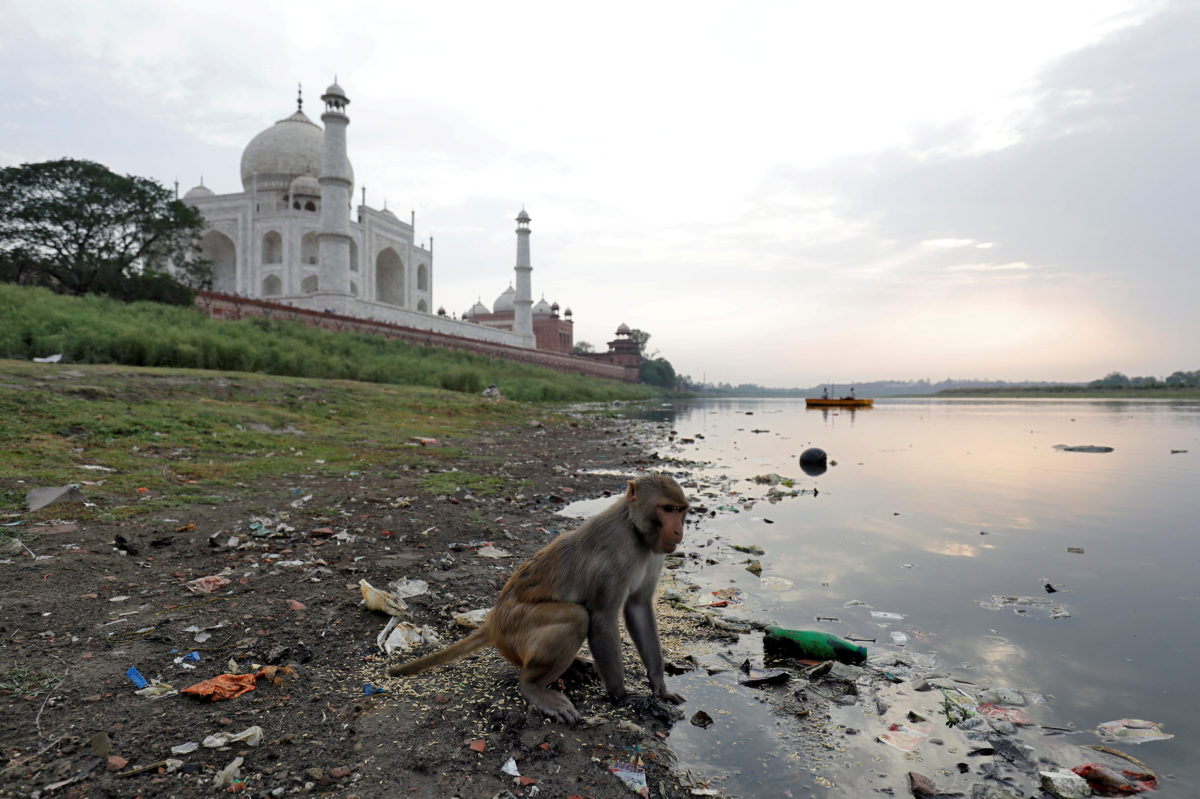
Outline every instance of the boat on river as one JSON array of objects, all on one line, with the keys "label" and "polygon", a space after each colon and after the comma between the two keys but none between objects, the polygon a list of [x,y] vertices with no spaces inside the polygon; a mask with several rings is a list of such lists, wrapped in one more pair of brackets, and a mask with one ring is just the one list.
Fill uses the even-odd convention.
[{"label": "boat on river", "polygon": [[829,398],[815,397],[817,398],[806,398],[806,407],[811,408],[855,408],[872,407],[874,399],[870,398],[857,398],[853,397]]}]

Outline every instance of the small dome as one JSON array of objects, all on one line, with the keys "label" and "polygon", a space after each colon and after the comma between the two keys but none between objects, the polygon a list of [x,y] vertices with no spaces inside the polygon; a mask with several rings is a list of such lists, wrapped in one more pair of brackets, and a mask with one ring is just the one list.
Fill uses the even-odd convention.
[{"label": "small dome", "polygon": [[514,305],[516,293],[514,288],[510,285],[496,300],[493,307],[495,313],[508,312],[512,312],[516,309]]},{"label": "small dome", "polygon": [[214,196],[214,192],[210,189],[201,183],[187,191],[182,199],[196,199]]},{"label": "small dome", "polygon": [[535,316],[549,316],[552,312],[552,306],[547,303],[543,297],[541,300],[532,307],[532,314]]},{"label": "small dome", "polygon": [[630,335],[631,331],[629,327],[625,323],[621,323],[616,331],[616,335],[621,336],[623,335],[626,336]]},{"label": "small dome", "polygon": [[464,318],[473,318],[478,315],[487,315],[491,313],[487,306],[480,301],[478,301],[475,305],[464,314]]},{"label": "small dome", "polygon": [[321,188],[318,180],[313,174],[304,174],[294,179],[289,186],[289,192],[294,196],[308,196],[321,197]]},{"label": "small dome", "polygon": [[326,97],[337,97],[343,100],[347,103],[349,102],[343,89],[336,81],[329,85],[322,96],[322,99],[326,99]]},{"label": "small dome", "polygon": [[573,314],[572,310],[571,310],[568,306],[563,313],[565,317],[571,317]]},{"label": "small dome", "polygon": [[447,313],[444,307],[445,306],[439,306],[439,307],[437,311],[437,315],[443,317],[447,315]]},{"label": "small dome", "polygon": [[518,222],[531,222],[531,217],[527,213],[524,207],[523,207],[520,212],[517,218],[516,218]]}]

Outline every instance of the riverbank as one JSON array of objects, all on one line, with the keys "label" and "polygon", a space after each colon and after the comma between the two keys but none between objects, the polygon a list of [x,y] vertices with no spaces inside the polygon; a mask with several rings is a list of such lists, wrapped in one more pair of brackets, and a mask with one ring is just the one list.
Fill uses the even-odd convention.
[{"label": "riverbank", "polygon": [[[656,797],[690,796],[670,770],[671,755],[660,743],[669,724],[643,703],[612,707],[594,679],[566,685],[587,724],[550,724],[519,697],[515,671],[492,651],[410,680],[387,679],[377,639],[390,617],[364,608],[361,580],[381,589],[402,578],[425,581],[429,589],[407,599],[407,620],[447,641],[465,634],[452,615],[489,606],[510,570],[572,521],[558,514],[565,502],[622,491],[625,476],[662,465],[608,412],[570,417],[535,407],[438,392],[251,376],[22,364],[4,372],[3,559],[4,594],[0,598],[0,734],[4,755],[0,796],[211,796],[220,773],[240,757],[233,788],[254,796],[490,796],[508,789],[516,796],[625,797],[630,790],[609,772],[612,762],[640,762]],[[260,674],[254,691],[215,703],[181,694],[141,696],[130,671],[177,690],[226,673]],[[663,636],[668,658],[683,657],[691,637],[714,634],[664,605]],[[29,488],[71,484],[78,492],[35,512],[24,507]],[[624,649],[629,686],[644,696],[646,680],[631,646]],[[249,739],[209,748],[207,737],[255,729]]]}]

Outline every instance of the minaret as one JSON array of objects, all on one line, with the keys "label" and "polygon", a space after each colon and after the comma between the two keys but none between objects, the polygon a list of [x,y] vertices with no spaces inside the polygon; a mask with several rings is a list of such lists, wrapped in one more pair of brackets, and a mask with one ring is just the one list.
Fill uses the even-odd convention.
[{"label": "minaret", "polygon": [[319,236],[319,265],[318,292],[324,294],[334,293],[349,294],[350,252],[351,241],[349,212],[352,183],[347,156],[346,131],[349,121],[345,110],[349,101],[336,79],[321,98],[325,103],[325,111],[320,118],[325,125],[322,165],[319,181],[321,188],[321,214]]},{"label": "minaret", "polygon": [[516,297],[514,301],[514,324],[513,329],[515,333],[533,338],[532,311],[531,270],[529,237],[531,233],[529,226],[531,219],[523,207],[517,218],[517,252],[515,269],[516,275]]}]

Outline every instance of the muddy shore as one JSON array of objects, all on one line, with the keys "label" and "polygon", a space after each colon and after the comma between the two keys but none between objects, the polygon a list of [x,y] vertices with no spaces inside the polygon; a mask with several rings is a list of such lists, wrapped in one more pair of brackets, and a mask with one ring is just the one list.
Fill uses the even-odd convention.
[{"label": "muddy shore", "polygon": [[[595,679],[565,686],[588,723],[571,726],[547,722],[519,697],[514,671],[494,652],[480,653],[451,668],[404,680],[386,678],[377,638],[390,617],[364,608],[360,580],[381,588],[400,578],[426,580],[429,592],[408,598],[408,620],[451,641],[465,633],[452,614],[489,606],[512,567],[573,522],[557,513],[564,503],[621,491],[624,477],[643,469],[671,469],[646,453],[620,420],[581,417],[569,424],[537,424],[460,442],[474,472],[500,473],[523,488],[510,496],[433,495],[418,489],[422,468],[275,479],[249,487],[227,501],[105,523],[75,519],[77,504],[61,503],[21,516],[18,534],[27,547],[5,556],[0,637],[3,764],[0,796],[208,796],[228,790],[252,796],[463,796],[621,797],[633,795],[608,769],[613,761],[641,762],[654,796],[688,797],[697,783],[681,784],[661,743],[668,723],[657,708],[636,702],[616,708],[602,698]],[[259,678],[253,691],[215,702],[186,695],[138,696],[128,669],[178,690],[224,673],[254,673],[264,666],[287,667]],[[664,642],[670,658],[686,656],[690,637],[721,635],[664,606]],[[234,734],[260,727],[262,742],[238,741],[179,754],[171,750],[222,733]],[[644,697],[645,676],[626,640],[627,681]],[[511,554],[499,560],[478,555],[486,541]],[[239,757],[238,775],[219,788],[213,782]],[[195,580],[220,576],[211,592]]]}]

